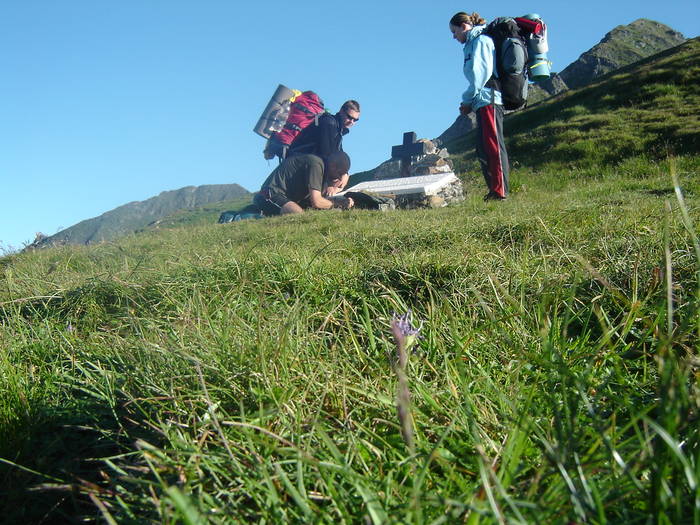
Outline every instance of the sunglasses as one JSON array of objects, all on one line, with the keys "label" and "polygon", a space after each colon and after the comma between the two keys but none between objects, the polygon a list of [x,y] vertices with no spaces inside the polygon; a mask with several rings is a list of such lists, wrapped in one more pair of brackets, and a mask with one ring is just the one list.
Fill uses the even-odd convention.
[{"label": "sunglasses", "polygon": [[357,118],[352,117],[347,113],[345,113],[345,118],[352,121],[352,122],[356,122],[359,121],[359,117]]}]

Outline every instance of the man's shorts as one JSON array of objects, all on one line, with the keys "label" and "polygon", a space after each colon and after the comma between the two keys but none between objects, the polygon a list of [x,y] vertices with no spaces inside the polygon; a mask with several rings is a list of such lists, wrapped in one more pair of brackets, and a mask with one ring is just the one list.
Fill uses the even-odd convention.
[{"label": "man's shorts", "polygon": [[286,196],[271,192],[269,188],[263,188],[260,192],[256,193],[253,199],[254,204],[257,205],[265,216],[270,216],[279,215],[281,212],[281,208],[290,201]]}]

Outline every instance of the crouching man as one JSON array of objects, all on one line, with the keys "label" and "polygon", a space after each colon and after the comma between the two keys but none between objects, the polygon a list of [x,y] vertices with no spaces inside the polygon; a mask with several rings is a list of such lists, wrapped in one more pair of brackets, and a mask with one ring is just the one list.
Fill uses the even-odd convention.
[{"label": "crouching man", "polygon": [[325,198],[335,193],[328,189],[340,187],[350,168],[350,159],[346,153],[339,151],[331,154],[325,161],[315,155],[302,155],[288,158],[272,171],[252,200],[265,216],[296,213],[302,213],[307,208],[322,209],[341,208],[346,210],[354,206],[352,198],[342,197]]}]

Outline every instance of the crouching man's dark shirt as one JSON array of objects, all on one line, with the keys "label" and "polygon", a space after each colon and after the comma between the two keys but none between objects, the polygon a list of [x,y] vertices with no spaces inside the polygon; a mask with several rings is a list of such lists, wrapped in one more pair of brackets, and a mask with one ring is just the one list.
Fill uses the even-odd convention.
[{"label": "crouching man's dark shirt", "polygon": [[317,190],[321,192],[323,188],[324,168],[324,161],[316,155],[302,155],[288,158],[276,168],[272,172],[264,182],[259,193],[255,197],[255,202],[269,201],[280,207],[289,201],[293,201],[303,208],[310,208],[310,190]]}]

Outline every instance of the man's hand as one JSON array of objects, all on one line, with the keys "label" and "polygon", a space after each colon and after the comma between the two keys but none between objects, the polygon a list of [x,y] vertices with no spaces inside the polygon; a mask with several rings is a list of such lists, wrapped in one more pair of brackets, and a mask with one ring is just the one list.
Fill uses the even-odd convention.
[{"label": "man's hand", "polygon": [[324,192],[324,196],[328,197],[332,197],[333,196],[340,191],[341,191],[341,188],[337,186],[328,186]]},{"label": "man's hand", "polygon": [[470,112],[471,114],[472,109],[470,105],[467,105],[463,103],[461,103],[459,109],[460,115],[467,116]]},{"label": "man's hand", "polygon": [[319,190],[310,190],[310,198],[311,204],[314,209],[332,209],[330,208],[348,209],[354,207],[354,202],[352,198],[340,196],[341,197],[324,198]]}]

